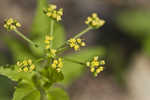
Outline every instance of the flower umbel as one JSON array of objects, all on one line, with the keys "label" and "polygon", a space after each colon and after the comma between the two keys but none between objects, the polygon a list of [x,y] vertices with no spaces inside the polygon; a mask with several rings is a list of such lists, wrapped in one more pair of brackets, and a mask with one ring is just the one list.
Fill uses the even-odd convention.
[{"label": "flower umbel", "polygon": [[59,72],[60,72],[63,66],[62,58],[58,58],[56,59],[57,58],[53,59],[52,63],[51,67],[52,65],[52,68],[56,69],[58,73]]},{"label": "flower umbel", "polygon": [[69,45],[72,49],[73,47],[75,51],[77,51],[81,48],[79,47],[84,47],[86,45],[84,41],[83,43],[83,40],[79,38],[75,39],[76,38],[72,38],[68,40]]},{"label": "flower umbel", "polygon": [[105,65],[105,61],[104,60],[100,60],[99,62],[99,57],[97,56],[95,56],[92,61],[90,61],[86,62],[86,64],[89,68],[90,66],[90,71],[95,75],[93,76],[97,76],[100,72],[102,72],[104,69],[103,65]]},{"label": "flower umbel", "polygon": [[23,72],[21,71],[27,72],[31,72],[35,69],[35,65],[33,63],[32,65],[32,60],[30,59],[26,60],[25,60],[21,62],[18,61],[17,64],[18,68],[19,66],[18,72]]},{"label": "flower umbel", "polygon": [[18,27],[21,27],[21,25],[18,21],[11,18],[10,18],[6,20],[5,21],[4,27],[8,30],[14,30]]},{"label": "flower umbel", "polygon": [[85,24],[86,24],[92,27],[97,29],[98,28],[104,25],[105,23],[105,21],[104,20],[99,18],[97,14],[98,13],[93,13],[92,16],[90,16],[86,19]]},{"label": "flower umbel", "polygon": [[50,41],[54,40],[53,39],[53,37],[47,35],[45,38],[45,45],[46,43],[45,49],[50,49]]},{"label": "flower umbel", "polygon": [[63,9],[61,8],[57,10],[57,6],[52,4],[51,4],[47,7],[49,8],[44,8],[43,11],[47,16],[57,21],[60,21],[62,18],[63,13]]},{"label": "flower umbel", "polygon": [[49,49],[49,50],[47,54],[48,57],[50,57],[54,58],[56,55],[56,49]]}]

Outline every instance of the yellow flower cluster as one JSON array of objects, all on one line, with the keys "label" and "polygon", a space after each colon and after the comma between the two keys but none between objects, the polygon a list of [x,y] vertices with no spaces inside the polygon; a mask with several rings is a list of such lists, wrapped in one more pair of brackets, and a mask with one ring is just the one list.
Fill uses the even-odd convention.
[{"label": "yellow flower cluster", "polygon": [[50,52],[47,53],[47,56],[50,57],[54,58],[56,55],[56,50],[54,49],[50,49]]},{"label": "yellow flower cluster", "polygon": [[86,24],[92,27],[97,29],[98,28],[104,25],[105,21],[99,18],[97,14],[95,13],[93,13],[92,16],[87,18],[85,22],[85,24]]},{"label": "yellow flower cluster", "polygon": [[35,69],[35,65],[33,63],[32,65],[32,60],[30,59],[26,60],[25,60],[21,62],[19,62],[18,60],[17,65],[19,68],[18,72],[23,72],[21,71],[27,72],[31,72]]},{"label": "yellow flower cluster", "polygon": [[62,58],[56,58],[58,59],[54,59],[51,66],[52,66],[52,68],[56,69],[58,73],[59,72],[60,72],[63,66]]},{"label": "yellow flower cluster", "polygon": [[61,7],[58,11],[57,8],[57,6],[52,4],[47,7],[49,8],[44,8],[44,10],[43,10],[46,15],[51,18],[57,21],[60,21],[62,18],[63,13],[63,9]]},{"label": "yellow flower cluster", "polygon": [[14,30],[18,27],[21,27],[21,25],[18,21],[11,18],[10,18],[6,20],[5,21],[4,27],[8,30]]},{"label": "yellow flower cluster", "polygon": [[50,41],[54,40],[52,39],[54,38],[50,36],[46,36],[45,39],[45,45],[46,43],[45,49],[50,49]]},{"label": "yellow flower cluster", "polygon": [[80,38],[74,39],[76,38],[72,38],[68,40],[69,45],[72,49],[73,47],[75,51],[78,51],[80,49],[81,45],[82,47],[86,45],[85,42],[83,42]]},{"label": "yellow flower cluster", "polygon": [[96,76],[101,72],[104,70],[103,64],[104,66],[105,62],[104,60],[98,61],[99,57],[97,56],[95,56],[92,61],[87,62],[86,64],[89,68],[90,66],[90,71],[95,74],[93,75]]}]

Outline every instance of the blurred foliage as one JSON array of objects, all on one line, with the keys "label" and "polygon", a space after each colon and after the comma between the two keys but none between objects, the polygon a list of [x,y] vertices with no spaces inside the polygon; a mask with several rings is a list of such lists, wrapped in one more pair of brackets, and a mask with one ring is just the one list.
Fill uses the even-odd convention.
[{"label": "blurred foliage", "polygon": [[117,21],[118,26],[127,33],[129,33],[127,34],[135,37],[137,37],[135,38],[141,41],[144,52],[146,52],[150,57],[150,12],[143,9],[144,10],[132,10],[122,11],[116,19]]}]

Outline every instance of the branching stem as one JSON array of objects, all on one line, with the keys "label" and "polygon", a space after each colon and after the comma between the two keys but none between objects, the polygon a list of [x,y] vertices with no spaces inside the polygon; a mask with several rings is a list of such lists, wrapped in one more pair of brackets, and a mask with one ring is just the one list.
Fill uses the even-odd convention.
[{"label": "branching stem", "polygon": [[34,43],[34,42],[24,35],[19,31],[16,29],[14,30],[17,34],[18,35],[28,42],[30,44],[35,46],[36,47],[40,47],[38,45]]},{"label": "branching stem", "polygon": [[69,61],[73,63],[80,64],[80,65],[84,65],[85,67],[85,63],[83,62],[82,62],[72,59],[64,57],[64,60]]},{"label": "branching stem", "polygon": [[[50,36],[53,37],[54,27],[54,20],[51,20],[50,27]],[[53,39],[50,43],[50,48],[52,48],[53,43]]]},{"label": "branching stem", "polygon": [[75,37],[75,39],[80,37],[90,30],[92,29],[92,27],[88,27],[73,37],[74,39]]}]

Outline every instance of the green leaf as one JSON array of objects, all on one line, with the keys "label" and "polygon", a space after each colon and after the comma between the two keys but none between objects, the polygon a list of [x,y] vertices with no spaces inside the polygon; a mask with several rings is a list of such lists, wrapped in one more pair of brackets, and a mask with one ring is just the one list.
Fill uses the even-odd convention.
[{"label": "green leaf", "polygon": [[144,36],[146,35],[147,37],[147,34],[150,34],[150,27],[149,29],[150,23],[150,13],[145,11],[140,10],[136,11],[137,10],[133,11],[135,10],[131,11],[124,11],[120,13],[116,19],[119,27],[125,31],[125,32],[129,33],[129,35],[137,36],[141,38],[143,38],[140,36]]},{"label": "green leaf", "polygon": [[55,23],[54,26],[54,31],[53,38],[54,36],[53,44],[53,48],[57,48],[64,44],[65,40],[66,40],[65,37],[65,33],[64,28],[61,24]]},{"label": "green leaf", "polygon": [[51,88],[48,95],[48,100],[69,100],[69,96],[67,94],[63,89],[59,88]]},{"label": "green leaf", "polygon": [[[65,79],[63,80],[63,84],[66,85],[68,85],[72,83],[72,81],[73,81],[82,75],[84,71],[83,69],[86,67],[79,64],[73,63],[65,60],[64,63],[63,71]],[[104,49],[100,47],[92,47],[94,48],[90,48],[82,50],[81,51],[74,54],[70,54],[64,57],[70,58],[68,59],[72,59],[82,62],[86,62],[86,61],[94,56],[98,56],[96,55],[100,56],[104,54]]]},{"label": "green leaf", "polygon": [[26,96],[24,96],[22,100],[40,100],[40,92],[36,90],[34,90],[30,91]]},{"label": "green leaf", "polygon": [[62,81],[64,78],[63,74],[61,73],[63,72],[58,72],[54,69],[50,67],[51,70],[49,72],[49,79],[52,83]]},{"label": "green leaf", "polygon": [[13,100],[40,100],[40,92],[31,85],[28,84],[24,84],[16,88],[13,98]]},{"label": "green leaf", "polygon": [[9,68],[6,68],[0,67],[0,75],[2,75],[6,76],[10,79],[14,81],[17,81],[21,79],[27,80],[31,80],[31,78],[34,73],[32,72],[33,73],[25,72],[18,72],[17,70]]},{"label": "green leaf", "polygon": [[[47,7],[48,6],[47,4],[47,0],[38,0],[38,3],[35,17],[33,21],[33,24],[31,30],[31,35],[33,40],[41,46],[41,48],[38,48],[38,49],[32,46],[31,49],[32,47],[33,52],[39,55],[43,55],[44,51],[43,53],[43,48],[45,47],[44,40],[46,35],[49,35],[50,29],[50,25],[51,19],[48,18],[43,12],[43,8]],[[64,29],[61,24],[59,24],[55,22],[54,25],[54,37],[53,46],[54,48],[60,46],[64,41],[65,40]]]},{"label": "green leaf", "polygon": [[3,40],[7,45],[10,50],[11,50],[12,54],[13,57],[15,61],[20,60],[26,59],[29,58],[34,58],[32,54],[31,55],[31,51],[27,48],[29,47],[21,41],[17,39],[16,38],[11,36],[5,36],[7,35],[3,36],[2,40],[3,38]]},{"label": "green leaf", "polygon": [[13,82],[9,79],[1,75],[0,76],[0,100],[11,100],[12,96],[12,92],[15,90],[13,90],[14,84],[14,82]]}]

